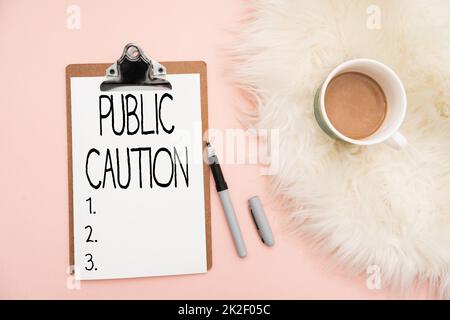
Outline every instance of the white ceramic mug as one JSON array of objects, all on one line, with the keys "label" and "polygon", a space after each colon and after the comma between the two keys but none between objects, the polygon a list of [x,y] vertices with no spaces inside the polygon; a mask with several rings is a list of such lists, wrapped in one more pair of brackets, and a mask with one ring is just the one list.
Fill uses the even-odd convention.
[{"label": "white ceramic mug", "polygon": [[[321,128],[331,137],[337,139],[353,144],[366,146],[381,143],[386,143],[395,148],[400,149],[407,147],[407,139],[398,131],[403,122],[407,111],[407,96],[403,85],[399,77],[391,68],[380,62],[369,59],[355,59],[343,63],[337,67],[330,73],[321,87],[316,94],[314,105],[314,110],[316,119]],[[375,80],[381,87],[385,94],[387,102],[387,111],[385,119],[383,123],[377,131],[369,137],[358,140],[348,137],[339,132],[333,125],[327,115],[325,105],[325,94],[329,84],[332,79],[341,74],[347,72],[356,72],[364,74]]]}]

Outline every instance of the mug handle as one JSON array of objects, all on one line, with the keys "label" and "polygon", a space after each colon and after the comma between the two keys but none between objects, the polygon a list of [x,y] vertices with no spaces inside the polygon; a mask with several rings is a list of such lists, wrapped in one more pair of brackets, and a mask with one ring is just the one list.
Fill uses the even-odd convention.
[{"label": "mug handle", "polygon": [[399,132],[397,132],[393,134],[391,138],[389,138],[386,142],[386,144],[395,149],[400,150],[401,150],[407,147],[408,143],[407,139]]}]

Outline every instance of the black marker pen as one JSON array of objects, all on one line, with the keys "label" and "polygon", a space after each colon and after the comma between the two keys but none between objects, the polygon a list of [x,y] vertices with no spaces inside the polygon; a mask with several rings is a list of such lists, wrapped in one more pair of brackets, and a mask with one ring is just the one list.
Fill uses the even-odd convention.
[{"label": "black marker pen", "polygon": [[243,258],[248,254],[246,248],[237,219],[228,189],[228,187],[223,175],[219,162],[214,150],[208,141],[206,147],[208,163],[212,171],[217,191],[219,195],[221,202],[229,227],[230,231],[232,235],[235,246],[239,256]]}]

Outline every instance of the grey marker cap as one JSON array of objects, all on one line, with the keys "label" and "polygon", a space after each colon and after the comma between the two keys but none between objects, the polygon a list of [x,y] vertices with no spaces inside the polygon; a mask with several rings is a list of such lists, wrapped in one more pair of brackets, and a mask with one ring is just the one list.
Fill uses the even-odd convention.
[{"label": "grey marker cap", "polygon": [[263,208],[259,197],[255,196],[248,200],[249,204],[249,208],[261,239],[267,246],[274,246],[274,237]]}]

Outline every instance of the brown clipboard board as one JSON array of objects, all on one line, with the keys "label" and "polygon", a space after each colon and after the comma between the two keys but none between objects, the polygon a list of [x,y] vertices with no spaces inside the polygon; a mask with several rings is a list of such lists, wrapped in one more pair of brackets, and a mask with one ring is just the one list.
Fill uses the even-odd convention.
[{"label": "brown clipboard board", "polygon": [[[72,159],[72,129],[71,106],[71,77],[94,77],[105,76],[105,72],[113,63],[103,63],[101,64],[71,64],[66,67],[66,95],[67,117],[68,173],[69,216],[69,260],[70,266],[74,266],[74,244],[73,221],[73,182]],[[167,68],[167,74],[200,74],[200,80],[201,110],[202,130],[203,134],[208,128],[208,112],[207,89],[207,67],[205,62],[201,61],[183,61],[181,62],[160,62]],[[207,270],[210,270],[212,266],[212,250],[211,227],[210,181],[210,170],[205,162],[203,165],[204,189],[205,219],[206,253],[207,257]],[[206,142],[202,141],[203,149]],[[74,272],[73,267],[70,272]]]}]

